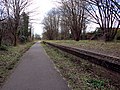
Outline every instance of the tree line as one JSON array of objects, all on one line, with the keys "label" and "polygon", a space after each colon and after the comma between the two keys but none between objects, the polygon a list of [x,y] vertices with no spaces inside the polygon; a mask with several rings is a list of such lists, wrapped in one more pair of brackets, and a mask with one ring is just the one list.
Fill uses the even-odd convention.
[{"label": "tree line", "polygon": [[25,10],[30,4],[31,3],[27,0],[0,0],[0,46],[5,43],[6,45],[6,43],[9,44],[16,46],[18,42],[24,42],[28,40],[28,39],[31,35],[31,31],[32,25],[29,24],[29,17],[28,13],[25,12]]},{"label": "tree line", "polygon": [[48,13],[44,19],[42,23],[44,26],[43,39],[47,39],[51,40],[58,39],[73,39],[77,41],[82,40],[80,39],[85,39],[86,35],[86,31],[87,27],[91,22],[99,25],[99,29],[101,33],[100,33],[99,37],[106,41],[110,41],[114,40],[115,37],[120,26],[120,0],[60,0],[62,1],[58,2],[60,5],[58,7],[54,8],[48,12]]}]

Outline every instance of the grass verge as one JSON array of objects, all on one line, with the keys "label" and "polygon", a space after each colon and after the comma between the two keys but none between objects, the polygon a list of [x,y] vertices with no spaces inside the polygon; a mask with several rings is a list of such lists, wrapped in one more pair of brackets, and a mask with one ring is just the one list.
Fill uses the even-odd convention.
[{"label": "grass verge", "polygon": [[64,77],[65,77],[68,83],[73,90],[118,90],[120,89],[118,85],[117,87],[117,83],[113,83],[109,76],[109,72],[108,72],[102,68],[91,63],[80,58],[76,57],[72,55],[61,51],[55,48],[53,48],[47,45],[42,44],[42,46],[43,46],[47,53],[54,62],[57,67],[60,71],[63,76]]},{"label": "grass verge", "polygon": [[105,42],[101,41],[89,40],[81,40],[77,42],[78,41],[70,40],[50,40],[52,41],[49,40],[48,42],[56,43],[57,44],[69,46],[79,48],[88,50],[93,51],[99,53],[101,53],[109,55],[115,56],[120,58],[120,41],[114,42]]},{"label": "grass verge", "polygon": [[19,60],[22,54],[31,47],[31,44],[32,46],[34,42],[30,42],[25,44],[19,45],[15,47],[11,46],[7,48],[9,49],[6,51],[0,51],[0,88],[2,86],[5,81],[7,76],[8,76],[10,72],[14,67]]}]

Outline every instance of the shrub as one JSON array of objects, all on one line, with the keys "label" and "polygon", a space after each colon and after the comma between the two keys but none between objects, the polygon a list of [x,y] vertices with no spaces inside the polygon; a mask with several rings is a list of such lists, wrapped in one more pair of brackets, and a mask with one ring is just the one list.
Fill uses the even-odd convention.
[{"label": "shrub", "polygon": [[87,80],[87,83],[91,85],[95,88],[99,88],[101,90],[101,88],[103,88],[105,83],[103,83],[105,82],[101,80],[89,79],[91,80]]},{"label": "shrub", "polygon": [[21,43],[25,43],[26,41],[26,37],[23,35],[19,37]]},{"label": "shrub", "polygon": [[116,39],[119,40],[120,40],[120,30],[118,30],[116,35]]},{"label": "shrub", "polygon": [[0,48],[0,50],[4,51],[8,51],[8,46],[5,45],[1,45]]}]

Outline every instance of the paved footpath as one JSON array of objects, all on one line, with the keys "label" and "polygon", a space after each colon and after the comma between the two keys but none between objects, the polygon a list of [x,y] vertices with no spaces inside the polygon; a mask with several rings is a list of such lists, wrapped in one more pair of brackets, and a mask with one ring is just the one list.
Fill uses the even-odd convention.
[{"label": "paved footpath", "polygon": [[4,86],[3,85],[2,90],[70,90],[67,85],[66,83],[54,67],[53,63],[52,63],[42,47],[41,47],[39,42],[38,42],[35,44],[23,55],[19,64],[10,77],[6,82]]}]

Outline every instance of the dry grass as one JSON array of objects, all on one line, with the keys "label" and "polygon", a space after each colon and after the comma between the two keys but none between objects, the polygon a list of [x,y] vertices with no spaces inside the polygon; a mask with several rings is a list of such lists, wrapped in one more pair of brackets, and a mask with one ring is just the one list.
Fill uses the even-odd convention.
[{"label": "dry grass", "polygon": [[[60,71],[61,73],[66,79],[68,83],[72,89],[73,90],[118,90],[120,89],[119,86],[117,87],[113,85],[112,80],[108,79],[109,74],[108,74],[106,69],[104,72],[104,69],[87,61],[80,58],[74,56],[70,54],[68,54],[57,49],[46,45],[42,44],[45,49],[47,53],[54,62],[57,67]],[[106,76],[102,75],[105,74]],[[115,84],[117,84],[116,82]]]},{"label": "dry grass", "polygon": [[8,47],[8,51],[0,51],[0,85],[1,87],[4,82],[6,78],[9,74],[9,72],[13,69],[15,65],[19,60],[20,56],[34,43],[32,42],[28,43],[20,45],[19,45],[15,47],[12,46]]},{"label": "dry grass", "polygon": [[115,56],[120,58],[120,42],[108,42],[106,43],[102,41],[96,41],[84,40],[76,42],[77,41],[69,40],[60,40],[62,41],[58,40],[59,41],[55,40],[53,41],[47,41],[49,42],[56,43],[57,44],[69,46],[79,48],[93,51],[98,53],[102,53],[108,55]]}]

